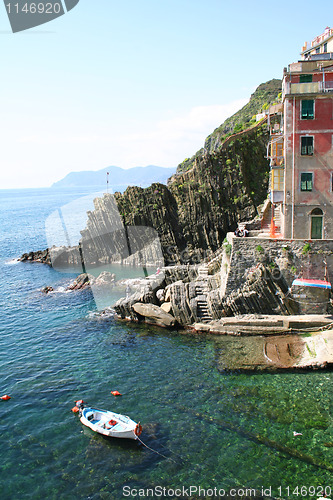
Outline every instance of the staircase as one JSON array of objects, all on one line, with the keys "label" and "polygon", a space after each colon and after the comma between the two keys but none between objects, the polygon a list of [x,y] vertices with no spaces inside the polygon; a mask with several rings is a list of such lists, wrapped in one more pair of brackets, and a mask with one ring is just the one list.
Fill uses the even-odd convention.
[{"label": "staircase", "polygon": [[197,313],[198,321],[203,322],[203,323],[212,321],[212,317],[210,313],[207,301],[207,295],[206,297],[207,287],[206,289],[202,286],[203,285],[198,283],[195,288],[197,301]]},{"label": "staircase", "polygon": [[198,278],[202,280],[207,280],[208,274],[208,266],[209,265],[205,264],[198,267]]},{"label": "staircase", "polygon": [[[275,206],[270,203],[264,214],[261,224],[261,235],[264,237],[270,238],[268,237],[282,238],[281,229],[281,224],[282,224],[280,207],[275,208]],[[275,226],[275,236],[271,236],[271,224],[273,218]]]}]

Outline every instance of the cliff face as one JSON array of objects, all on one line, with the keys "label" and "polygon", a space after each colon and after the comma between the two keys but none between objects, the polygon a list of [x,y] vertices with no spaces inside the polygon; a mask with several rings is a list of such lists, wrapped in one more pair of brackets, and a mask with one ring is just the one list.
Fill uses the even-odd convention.
[{"label": "cliff face", "polygon": [[126,226],[151,226],[156,230],[160,238],[165,264],[195,262],[209,255],[221,246],[227,232],[235,229],[241,220],[250,219],[257,214],[257,208],[267,196],[269,162],[265,159],[268,136],[265,123],[231,138],[220,150],[212,154],[206,153],[197,157],[191,169],[172,177],[167,187],[157,183],[146,189],[135,187],[128,188],[123,194],[116,193],[115,198],[120,213]]},{"label": "cliff face", "polygon": [[[112,262],[124,262],[140,264],[141,254],[147,252],[146,243],[155,240],[159,242],[157,246],[151,245],[148,251],[150,255],[144,256],[144,261],[158,263],[159,253],[166,265],[175,264],[196,263],[209,256],[221,246],[227,232],[235,230],[240,221],[250,219],[257,215],[257,207],[266,199],[268,186],[269,166],[266,156],[266,148],[269,138],[267,127],[265,120],[257,124],[253,115],[266,107],[276,99],[281,86],[281,81],[273,80],[259,86],[246,106],[227,120],[206,139],[205,148],[201,150],[178,166],[177,173],[170,178],[167,186],[155,182],[149,188],[129,187],[124,193],[106,194],[101,198],[95,200],[95,209],[88,213],[87,227],[82,232],[82,246],[80,250],[86,265],[97,265]],[[74,256],[64,256],[64,260],[79,261],[77,249],[71,249]],[[60,261],[62,257],[57,254],[56,258]]]}]

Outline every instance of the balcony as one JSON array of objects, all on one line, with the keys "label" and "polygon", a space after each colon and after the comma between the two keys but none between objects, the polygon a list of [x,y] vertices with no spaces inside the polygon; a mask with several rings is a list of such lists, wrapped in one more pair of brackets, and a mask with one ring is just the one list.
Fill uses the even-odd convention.
[{"label": "balcony", "polygon": [[319,82],[303,83],[285,83],[283,97],[286,95],[294,95],[315,94],[329,92],[333,92],[333,81],[328,81],[324,82],[320,81]]},{"label": "balcony", "polygon": [[333,60],[333,53],[331,52],[327,53],[324,53],[310,54],[307,58],[306,60],[311,61],[318,61],[329,60]]}]

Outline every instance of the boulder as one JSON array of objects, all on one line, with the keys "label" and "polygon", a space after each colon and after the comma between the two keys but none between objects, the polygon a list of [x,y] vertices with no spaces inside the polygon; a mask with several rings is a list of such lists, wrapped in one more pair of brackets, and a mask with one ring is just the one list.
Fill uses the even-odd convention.
[{"label": "boulder", "polygon": [[152,322],[160,326],[167,327],[171,327],[175,326],[176,322],[175,318],[170,314],[166,313],[161,307],[151,304],[135,303],[132,307],[135,312],[141,316],[148,319],[148,322]]},{"label": "boulder", "polygon": [[96,279],[96,284],[99,285],[110,284],[115,282],[116,276],[114,273],[111,273],[107,271],[102,271]]},{"label": "boulder", "polygon": [[135,304],[141,300],[142,296],[141,292],[137,291],[132,294],[126,297],[119,299],[114,306],[114,309],[117,315],[122,319],[128,319],[134,321],[138,321],[139,318],[133,308],[133,304]]},{"label": "boulder", "polygon": [[165,293],[165,302],[169,302],[171,300],[170,285],[167,288],[166,286]]},{"label": "boulder", "polygon": [[156,291],[156,296],[160,303],[163,303],[165,299],[165,291],[164,289],[160,289]]},{"label": "boulder", "polygon": [[95,279],[92,275],[84,273],[81,273],[67,288],[67,290],[79,290],[88,287],[93,283]]},{"label": "boulder", "polygon": [[167,313],[170,313],[171,315],[172,307],[172,306],[170,302],[165,302],[160,306],[161,308],[161,309]]}]

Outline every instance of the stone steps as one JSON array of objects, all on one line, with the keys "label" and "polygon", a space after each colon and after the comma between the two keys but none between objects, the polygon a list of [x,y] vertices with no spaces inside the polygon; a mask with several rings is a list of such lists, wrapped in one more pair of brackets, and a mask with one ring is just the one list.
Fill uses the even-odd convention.
[{"label": "stone steps", "polygon": [[203,322],[207,322],[212,321],[212,317],[210,313],[205,292],[208,290],[201,285],[196,285],[195,289],[196,293],[197,301],[197,315],[199,319]]},{"label": "stone steps", "polygon": [[206,301],[200,300],[198,300],[197,303],[197,314],[201,321],[206,322],[212,321],[212,317],[209,311],[208,305]]}]

